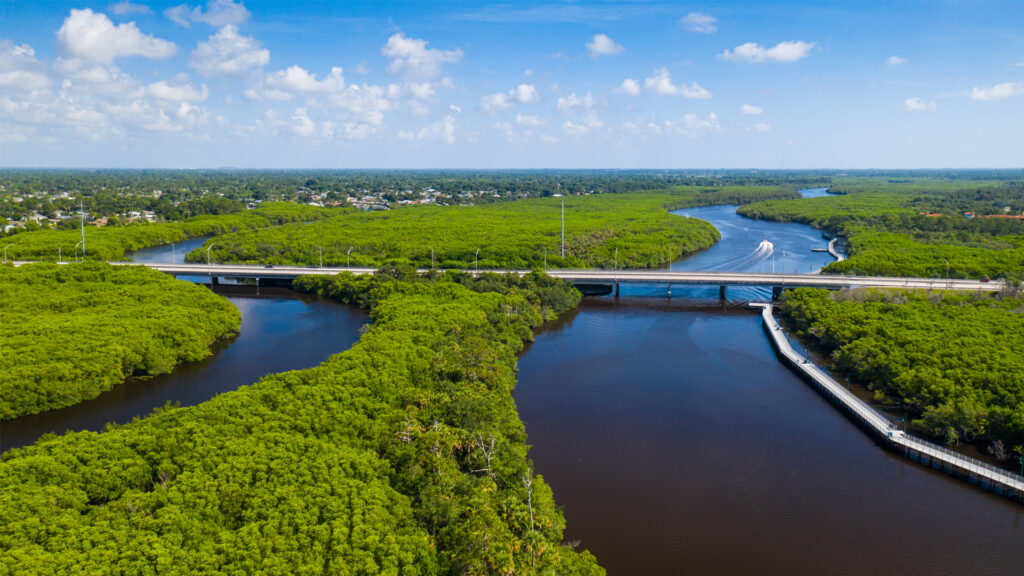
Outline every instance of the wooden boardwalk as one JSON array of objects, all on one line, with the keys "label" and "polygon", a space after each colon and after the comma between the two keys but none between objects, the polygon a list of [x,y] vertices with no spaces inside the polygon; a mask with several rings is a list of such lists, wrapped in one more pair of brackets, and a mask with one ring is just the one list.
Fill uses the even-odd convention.
[{"label": "wooden boardwalk", "polygon": [[909,458],[977,485],[985,489],[1019,502],[1024,502],[1024,477],[959,453],[903,432],[890,420],[853,394],[818,366],[794,350],[773,315],[773,306],[769,304],[751,304],[762,309],[763,325],[770,338],[775,349],[787,363],[855,421],[859,425],[887,447]]}]

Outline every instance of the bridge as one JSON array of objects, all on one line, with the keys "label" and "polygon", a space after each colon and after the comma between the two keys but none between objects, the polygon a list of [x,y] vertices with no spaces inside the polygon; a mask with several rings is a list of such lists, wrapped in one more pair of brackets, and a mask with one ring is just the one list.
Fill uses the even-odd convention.
[{"label": "bridge", "polygon": [[[721,286],[723,293],[726,286],[764,286],[778,290],[794,287],[814,287],[834,289],[868,287],[938,290],[997,291],[1004,289],[1004,281],[993,281],[958,279],[934,279],[926,278],[764,273],[692,271],[663,269],[651,270],[548,269],[547,274],[578,284],[601,284],[611,286],[623,284],[698,285]],[[333,275],[344,272],[360,275],[376,273],[375,268],[348,268],[288,266],[272,266],[237,264],[209,264],[148,263],[143,265],[176,276],[200,276],[290,280],[302,275]],[[462,270],[467,273],[527,274],[530,270]],[[119,262],[123,265],[134,265],[130,262]]]}]

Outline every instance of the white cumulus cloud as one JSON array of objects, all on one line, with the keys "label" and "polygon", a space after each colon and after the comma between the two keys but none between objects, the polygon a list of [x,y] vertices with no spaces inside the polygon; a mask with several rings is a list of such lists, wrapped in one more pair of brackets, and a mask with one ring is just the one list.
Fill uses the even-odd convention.
[{"label": "white cumulus cloud", "polygon": [[639,94],[640,90],[639,83],[635,80],[630,78],[626,78],[620,85],[616,90],[621,93],[624,93],[630,95],[635,95]]},{"label": "white cumulus cloud", "polygon": [[756,63],[778,62],[785,63],[795,62],[807,57],[810,51],[816,44],[815,42],[793,41],[786,41],[769,48],[764,47],[759,44],[751,42],[743,44],[732,50],[727,49],[717,56],[720,60],[733,61],[742,61]]},{"label": "white cumulus cloud", "polygon": [[487,112],[496,113],[512,108],[517,103],[527,104],[539,101],[539,96],[534,86],[530,84],[521,84],[505,93],[498,93],[485,96],[481,99],[481,105]]},{"label": "white cumulus cloud", "polygon": [[269,74],[264,81],[266,86],[273,89],[298,93],[329,93],[344,90],[346,85],[342,68],[338,67],[332,67],[330,74],[320,80],[313,74],[299,66],[293,65],[286,69]]},{"label": "white cumulus cloud", "polygon": [[42,64],[36,59],[34,50],[28,44],[18,45],[14,44],[9,40],[0,40],[0,87],[5,91],[13,91],[32,92],[47,89],[53,82],[46,73]]},{"label": "white cumulus cloud", "polygon": [[142,33],[133,22],[114,25],[105,14],[95,13],[89,9],[78,10],[73,8],[57,33],[57,47],[64,57],[108,64],[116,58],[128,56],[141,56],[152,59],[162,59],[170,57],[178,50],[175,43]]},{"label": "white cumulus cloud", "polygon": [[771,125],[767,123],[756,123],[754,126],[755,131],[762,133],[768,133],[771,129]]},{"label": "white cumulus cloud", "polygon": [[458,62],[463,56],[461,49],[449,50],[441,50],[427,47],[428,43],[424,40],[406,37],[403,33],[398,33],[391,36],[380,52],[391,61],[388,67],[389,72],[413,78],[432,78],[440,75],[444,64]]},{"label": "white cumulus cloud", "polygon": [[605,55],[615,55],[620,53],[624,50],[623,46],[617,43],[604,33],[594,35],[591,41],[585,45],[592,59]]},{"label": "white cumulus cloud", "polygon": [[895,55],[888,58],[887,57],[886,64],[892,67],[897,67],[906,63],[908,61],[904,58]]},{"label": "white cumulus cloud", "polygon": [[270,60],[270,53],[259,44],[254,38],[240,35],[234,25],[226,25],[204,42],[200,42],[192,53],[187,64],[204,77],[212,77],[236,75],[247,71],[252,68],[267,65]]},{"label": "white cumulus cloud", "polygon": [[192,22],[200,22],[216,27],[220,27],[228,25],[238,25],[247,21],[251,14],[241,2],[236,3],[231,0],[211,0],[207,3],[205,12],[200,5],[193,8],[183,4],[166,9],[164,15],[169,19],[181,26],[189,28]]},{"label": "white cumulus cloud", "polygon": [[763,108],[756,106],[747,104],[743,104],[740,108],[740,112],[744,115],[759,115],[763,113]]},{"label": "white cumulus cloud", "polygon": [[595,129],[603,128],[603,123],[598,116],[594,112],[590,112],[579,122],[566,121],[563,126],[563,132],[569,135],[578,135],[585,134]]},{"label": "white cumulus cloud", "polygon": [[151,97],[160,100],[176,102],[188,102],[205,101],[208,96],[208,91],[205,84],[198,89],[188,82],[186,78],[178,78],[174,82],[160,81],[149,84],[146,88],[146,94]]},{"label": "white cumulus cloud", "polygon": [[680,19],[679,24],[683,27],[692,31],[705,34],[711,34],[717,32],[716,18],[710,15],[701,13],[691,13]]},{"label": "white cumulus cloud", "polygon": [[585,110],[590,110],[594,104],[594,100],[591,94],[588,92],[582,97],[577,96],[574,92],[565,97],[561,97],[557,99],[557,110],[560,112],[568,112],[577,108]]},{"label": "white cumulus cloud", "polygon": [[935,111],[937,107],[935,100],[927,101],[917,97],[912,98],[909,98],[904,101],[904,109],[908,111]]},{"label": "white cumulus cloud", "polygon": [[1008,82],[989,87],[973,87],[970,96],[971,100],[988,101],[999,100],[1019,95],[1024,94],[1024,82],[1016,83],[1010,83]]},{"label": "white cumulus cloud", "polygon": [[516,116],[516,124],[523,126],[538,126],[542,124],[542,122],[537,116],[533,115],[525,115],[519,112]]},{"label": "white cumulus cloud", "polygon": [[673,84],[670,73],[667,68],[664,67],[654,71],[655,75],[645,79],[645,88],[650,91],[660,95],[679,95],[689,99],[708,99],[712,98],[712,94],[694,81],[688,86],[684,84],[680,85]]}]

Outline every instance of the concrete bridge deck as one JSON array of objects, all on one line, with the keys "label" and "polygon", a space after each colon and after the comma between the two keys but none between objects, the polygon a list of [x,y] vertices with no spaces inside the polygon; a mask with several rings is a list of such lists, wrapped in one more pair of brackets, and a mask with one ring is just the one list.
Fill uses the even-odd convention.
[{"label": "concrete bridge deck", "polygon": [[[690,271],[661,269],[653,270],[554,269],[548,269],[547,274],[575,283],[602,284],[667,284],[671,285],[764,286],[776,288],[795,287],[847,288],[868,287],[908,288],[936,290],[973,290],[996,291],[1004,289],[1004,282],[996,280],[989,282],[978,280],[829,275]],[[356,274],[373,274],[376,268],[329,268],[294,266],[267,266],[243,264],[171,264],[149,263],[142,265],[174,275],[257,278],[266,279],[292,279],[301,275],[332,275],[347,271]],[[529,270],[480,270],[479,272],[526,274]],[[476,270],[463,270],[468,273],[476,273]],[[134,263],[125,262],[120,264],[129,265]]]}]

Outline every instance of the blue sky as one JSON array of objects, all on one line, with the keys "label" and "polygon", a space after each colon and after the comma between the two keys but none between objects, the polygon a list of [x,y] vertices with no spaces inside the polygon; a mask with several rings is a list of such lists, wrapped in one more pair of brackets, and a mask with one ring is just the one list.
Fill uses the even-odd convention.
[{"label": "blue sky", "polygon": [[0,4],[0,166],[78,167],[257,168],[886,168],[1021,167],[1024,154],[1024,3],[1020,1],[900,2],[364,2],[290,1],[116,2],[8,0]]}]

